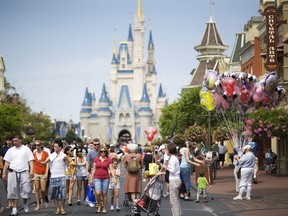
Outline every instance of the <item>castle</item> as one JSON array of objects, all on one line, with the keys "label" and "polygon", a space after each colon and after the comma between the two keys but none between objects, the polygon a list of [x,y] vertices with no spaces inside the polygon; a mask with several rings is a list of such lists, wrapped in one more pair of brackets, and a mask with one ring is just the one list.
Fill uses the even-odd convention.
[{"label": "castle", "polygon": [[108,90],[105,84],[103,84],[101,96],[97,102],[95,94],[86,89],[80,113],[81,129],[82,138],[88,141],[98,137],[102,143],[115,143],[120,138],[126,136],[131,137],[132,141],[143,145],[148,142],[145,132],[145,128],[152,127],[159,129],[159,118],[161,114],[161,109],[168,103],[168,99],[163,90],[162,85],[157,83],[157,74],[154,56],[154,46],[151,29],[150,31],[147,54],[149,58],[146,60],[144,54],[145,19],[141,4],[141,0],[138,0],[134,26],[129,25],[128,37],[127,41],[120,43],[118,53],[114,36],[114,46],[111,64],[110,83],[110,89]]}]

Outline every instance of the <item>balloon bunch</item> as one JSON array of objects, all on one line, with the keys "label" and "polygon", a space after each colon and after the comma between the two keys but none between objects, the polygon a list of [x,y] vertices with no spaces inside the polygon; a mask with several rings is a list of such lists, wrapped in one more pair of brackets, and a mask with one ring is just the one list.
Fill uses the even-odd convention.
[{"label": "balloon bunch", "polygon": [[157,133],[158,132],[156,128],[150,127],[149,127],[145,129],[145,133],[148,140],[148,141],[152,141]]},{"label": "balloon bunch", "polygon": [[261,76],[257,78],[256,76],[251,74],[247,74],[243,72],[226,72],[221,75],[217,75],[216,71],[208,70],[206,73],[202,84],[203,86],[199,94],[201,101],[200,103],[205,110],[210,111],[215,108],[225,110],[235,106],[240,112],[244,113],[250,108],[257,108],[264,106],[274,107],[279,104],[281,100],[286,96],[286,90],[282,86],[278,85],[278,77],[276,72],[268,73]]}]

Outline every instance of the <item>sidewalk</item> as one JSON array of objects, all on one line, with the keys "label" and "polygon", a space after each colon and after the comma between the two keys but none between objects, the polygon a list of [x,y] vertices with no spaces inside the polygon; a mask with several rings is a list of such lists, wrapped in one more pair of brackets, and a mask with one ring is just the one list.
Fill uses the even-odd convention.
[{"label": "sidewalk", "polygon": [[263,170],[259,170],[257,178],[258,180],[258,184],[252,184],[252,195],[250,201],[244,200],[238,200],[236,201],[232,199],[238,194],[235,190],[235,182],[232,167],[226,167],[223,169],[218,169],[216,178],[213,182],[213,185],[207,191],[209,195],[216,198],[220,198],[230,209],[239,213],[235,215],[242,216],[259,215],[263,216],[270,215],[268,216],[274,215],[281,216],[288,215],[288,176],[283,176],[272,174],[266,174]]}]

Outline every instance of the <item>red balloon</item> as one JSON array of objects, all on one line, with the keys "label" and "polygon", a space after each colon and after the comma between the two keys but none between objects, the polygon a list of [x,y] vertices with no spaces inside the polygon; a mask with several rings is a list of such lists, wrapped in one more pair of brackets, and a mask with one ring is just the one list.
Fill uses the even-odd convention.
[{"label": "red balloon", "polygon": [[158,132],[156,128],[150,127],[149,127],[145,129],[145,132],[148,140],[151,141],[154,139],[155,134],[157,134],[157,132]]},{"label": "red balloon", "polygon": [[234,91],[234,89],[236,82],[232,77],[225,77],[224,81],[223,79],[224,90],[229,98],[232,98]]},{"label": "red balloon", "polygon": [[247,88],[243,87],[241,87],[240,94],[240,101],[243,103],[247,103],[250,99],[250,93]]},{"label": "red balloon", "polygon": [[148,134],[147,137],[148,140],[151,141],[154,139],[154,134]]}]

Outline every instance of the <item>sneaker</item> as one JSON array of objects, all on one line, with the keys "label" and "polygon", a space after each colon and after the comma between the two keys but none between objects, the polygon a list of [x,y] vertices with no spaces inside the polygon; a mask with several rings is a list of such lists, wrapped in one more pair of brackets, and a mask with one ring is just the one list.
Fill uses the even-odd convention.
[{"label": "sneaker", "polygon": [[120,210],[120,208],[118,207],[116,207],[117,212],[121,211]]},{"label": "sneaker", "polygon": [[113,211],[114,211],[114,206],[112,204],[110,210]]},{"label": "sneaker", "polygon": [[195,203],[199,203],[199,200],[196,200]]},{"label": "sneaker", "polygon": [[184,194],[180,194],[180,198],[183,199],[184,199]]},{"label": "sneaker", "polygon": [[80,205],[81,204],[81,200],[77,200],[77,205]]},{"label": "sneaker", "polygon": [[28,204],[23,204],[24,213],[25,211],[26,213],[30,211],[29,210]]},{"label": "sneaker", "polygon": [[18,208],[12,208],[11,216],[16,216],[18,212],[17,209]]},{"label": "sneaker", "polygon": [[246,196],[246,200],[251,200],[251,197],[250,196]]},{"label": "sneaker", "polygon": [[242,197],[238,195],[239,196],[234,197],[233,200],[243,200],[243,198]]}]

